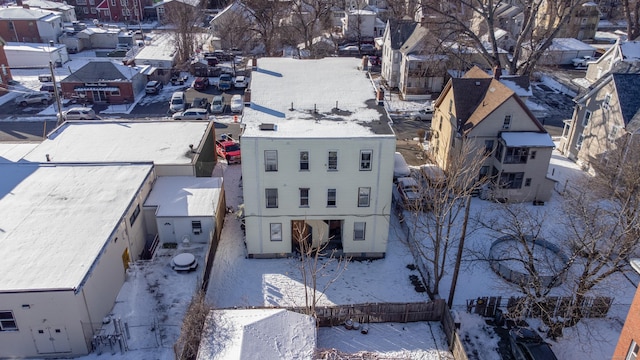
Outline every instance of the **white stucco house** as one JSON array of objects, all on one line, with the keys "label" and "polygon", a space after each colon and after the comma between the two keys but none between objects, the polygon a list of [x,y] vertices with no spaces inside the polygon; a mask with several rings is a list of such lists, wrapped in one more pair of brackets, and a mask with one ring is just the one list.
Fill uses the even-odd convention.
[{"label": "white stucco house", "polygon": [[[314,244],[326,243],[350,256],[372,258],[385,256],[388,235],[395,146],[395,137],[384,109],[376,100],[372,84],[358,67],[361,61],[354,58],[328,58],[317,60],[301,60],[286,58],[260,58],[252,75],[251,97],[242,119],[244,130],[241,136],[244,212],[248,257],[268,257],[285,256],[297,250],[297,241],[310,241]],[[322,71],[331,67],[331,72]]]},{"label": "white stucco house", "polygon": [[346,12],[342,22],[342,33],[345,38],[371,38],[381,36],[376,31],[376,25],[377,15],[373,11],[367,10],[352,10]]},{"label": "white stucco house", "polygon": [[144,222],[139,215],[142,202],[149,192],[156,177],[152,164],[114,164],[110,166],[21,163],[0,163],[0,171],[3,175],[0,184],[0,241],[3,257],[0,267],[0,358],[51,357],[69,357],[87,354],[91,349],[91,337],[102,325],[102,320],[110,311],[125,279],[125,272],[131,260],[141,253],[144,246]]}]

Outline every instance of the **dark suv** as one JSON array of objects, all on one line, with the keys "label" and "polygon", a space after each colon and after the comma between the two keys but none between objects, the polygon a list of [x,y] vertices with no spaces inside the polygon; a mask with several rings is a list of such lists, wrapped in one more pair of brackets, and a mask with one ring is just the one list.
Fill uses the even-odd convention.
[{"label": "dark suv", "polygon": [[148,82],[145,88],[145,92],[148,94],[158,94],[163,87],[163,86],[162,82],[153,80]]}]

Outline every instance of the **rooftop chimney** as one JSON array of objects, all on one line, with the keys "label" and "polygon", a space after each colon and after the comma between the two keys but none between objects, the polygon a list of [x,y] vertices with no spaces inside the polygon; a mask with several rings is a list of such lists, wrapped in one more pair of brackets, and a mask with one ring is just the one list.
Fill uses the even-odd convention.
[{"label": "rooftop chimney", "polygon": [[501,76],[501,67],[495,65],[493,69],[494,77],[496,80],[500,80]]}]

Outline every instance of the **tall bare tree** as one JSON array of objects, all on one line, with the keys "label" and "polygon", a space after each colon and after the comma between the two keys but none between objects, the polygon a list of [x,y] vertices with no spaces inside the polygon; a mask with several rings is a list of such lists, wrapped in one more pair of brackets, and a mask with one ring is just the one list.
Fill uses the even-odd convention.
[{"label": "tall bare tree", "polygon": [[289,15],[288,28],[294,36],[292,40],[305,43],[305,48],[311,52],[312,57],[316,56],[315,45],[313,39],[326,32],[331,32],[331,20],[333,0],[318,0],[314,1],[302,0],[297,0],[292,2]]},{"label": "tall bare tree", "polygon": [[640,34],[640,1],[636,0],[622,0],[622,6],[624,10],[624,14],[627,25],[627,38],[630,40],[635,40]]},{"label": "tall bare tree", "polygon": [[[501,68],[506,67],[510,74],[530,75],[536,67],[538,61],[551,45],[553,40],[568,22],[572,13],[587,1],[584,0],[520,0],[510,3],[519,7],[524,12],[520,33],[512,34],[515,39],[514,53],[508,58],[501,53],[495,34],[499,27],[497,9],[506,2],[494,0],[460,0],[455,3],[459,5],[453,8],[449,5],[428,0],[422,3],[422,9],[426,22],[431,22],[430,27],[443,29],[445,33],[441,38],[449,38],[454,34],[456,43],[476,49],[479,53],[492,68]],[[471,26],[473,18],[481,23],[480,31]]]},{"label": "tall bare tree", "polygon": [[[347,268],[350,258],[339,256],[336,249],[328,249],[329,241],[324,242],[318,241],[314,242],[308,227],[306,221],[299,221],[294,224],[293,231],[293,236],[300,256],[298,264],[305,292],[305,302],[306,314],[317,318],[316,308],[323,295],[342,274]],[[327,277],[328,279],[320,284],[318,279]]]},{"label": "tall bare tree", "polygon": [[426,285],[428,293],[432,298],[440,294],[440,282],[450,268],[457,273],[460,259],[454,255],[456,250],[463,247],[467,229],[460,226],[468,221],[469,215],[468,209],[470,205],[469,197],[485,183],[486,179],[479,177],[481,167],[488,155],[470,139],[463,142],[457,152],[453,150],[446,172],[446,176],[430,175],[424,176],[422,189],[420,189],[421,201],[408,204],[407,208],[404,212],[410,215],[404,219],[408,222],[410,232],[408,239],[408,245],[425,265],[429,278]]},{"label": "tall bare tree", "polygon": [[194,6],[184,1],[174,1],[168,4],[169,9],[166,9],[172,14],[166,18],[175,27],[174,38],[174,43],[176,47],[178,56],[176,61],[179,67],[186,68],[195,52],[197,37],[198,34],[202,33],[201,23],[203,18],[202,8],[199,6]]},{"label": "tall bare tree", "polygon": [[264,51],[267,56],[272,56],[279,50],[278,46],[279,36],[279,27],[281,19],[285,16],[287,3],[286,2],[266,0],[247,0],[243,3],[246,5],[246,11],[250,14],[253,19],[250,29],[257,35],[264,47]]}]

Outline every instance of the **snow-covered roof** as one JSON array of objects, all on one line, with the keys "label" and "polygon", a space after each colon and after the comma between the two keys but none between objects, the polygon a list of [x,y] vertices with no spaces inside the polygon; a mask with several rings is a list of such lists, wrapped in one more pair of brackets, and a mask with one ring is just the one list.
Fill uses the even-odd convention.
[{"label": "snow-covered roof", "polygon": [[636,60],[640,59],[640,41],[625,41],[620,43],[620,49],[625,60],[631,61],[632,60]]},{"label": "snow-covered roof", "polygon": [[511,147],[554,147],[555,145],[552,140],[551,136],[547,133],[529,132],[504,132],[500,134],[502,138],[505,142],[506,146]]},{"label": "snow-covered roof", "polygon": [[[163,34],[155,36],[152,43],[147,44],[138,52],[134,58],[137,61],[151,60],[172,61],[176,58],[176,47],[172,40],[171,34]],[[137,65],[142,65],[145,63],[141,63]]]},{"label": "snow-covered roof", "polygon": [[[375,96],[375,88],[364,72],[357,69],[363,60],[352,58],[330,58],[307,60],[284,58],[260,58],[257,62],[257,69],[252,72],[251,98],[250,107],[245,107],[242,121],[246,126],[242,137],[292,137],[303,138],[393,136],[388,117],[383,106],[378,106]],[[275,124],[268,130],[260,130],[260,124]]]},{"label": "snow-covered roof", "polygon": [[64,124],[55,130],[37,147],[26,156],[24,160],[34,162],[44,162],[48,153],[52,162],[153,162],[157,164],[189,164],[193,161],[187,154],[191,143],[196,149],[203,140],[210,122],[198,121],[122,121],[116,122],[98,121],[72,122]]},{"label": "snow-covered roof", "polygon": [[5,51],[18,51],[25,52],[52,53],[57,51],[66,46],[62,44],[55,44],[52,46],[47,43],[28,43],[12,42],[8,42],[4,47]]},{"label": "snow-covered roof", "polygon": [[569,50],[584,51],[588,51],[590,50],[595,52],[596,48],[581,41],[574,38],[556,38],[552,40],[552,44],[549,48],[550,51],[565,51]]},{"label": "snow-covered roof", "polygon": [[39,143],[29,143],[7,142],[0,142],[0,163],[12,162],[16,162],[23,158],[26,154],[33,150]]},{"label": "snow-covered roof", "polygon": [[59,18],[60,16],[59,12],[54,11],[50,10],[45,10],[36,8],[10,7],[8,8],[0,9],[0,20],[40,20],[47,21],[54,18]]},{"label": "snow-covered roof", "polygon": [[45,0],[26,0],[22,3],[32,8],[51,9],[66,10],[70,10],[75,8],[65,2],[65,3],[58,2]]},{"label": "snow-covered roof", "polygon": [[161,217],[194,216],[209,216],[213,217],[220,199],[222,184],[222,178],[197,177],[185,176],[167,176],[165,177],[159,177],[156,181],[153,188],[144,204],[146,206],[157,206],[156,216]]},{"label": "snow-covered roof", "polygon": [[247,309],[245,310],[214,310],[210,312],[205,324],[197,359],[202,360],[261,359],[311,359],[316,346],[316,326],[313,317],[293,312],[283,309]]},{"label": "snow-covered roof", "polygon": [[90,272],[93,265],[98,259],[112,233],[121,220],[139,189],[152,170],[152,164],[97,166],[38,164],[0,164],[0,218],[0,241],[3,256],[0,262],[0,291],[13,291],[59,289],[78,289],[84,279]]}]

